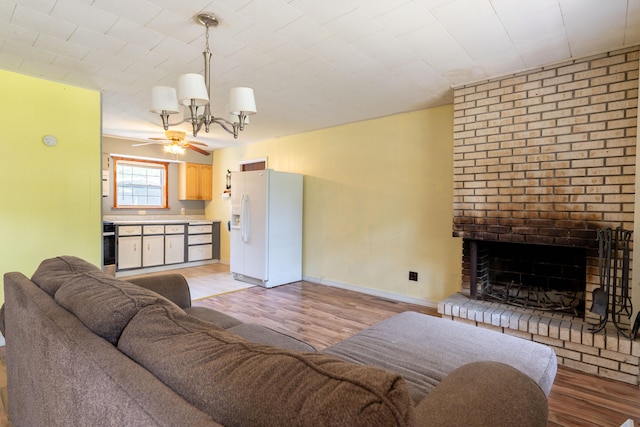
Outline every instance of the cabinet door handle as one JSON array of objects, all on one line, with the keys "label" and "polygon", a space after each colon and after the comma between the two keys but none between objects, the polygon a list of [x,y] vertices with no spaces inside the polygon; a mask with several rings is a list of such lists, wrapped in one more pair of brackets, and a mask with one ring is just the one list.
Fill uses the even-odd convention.
[{"label": "cabinet door handle", "polygon": [[133,250],[136,251],[137,251],[137,243],[134,243]]}]

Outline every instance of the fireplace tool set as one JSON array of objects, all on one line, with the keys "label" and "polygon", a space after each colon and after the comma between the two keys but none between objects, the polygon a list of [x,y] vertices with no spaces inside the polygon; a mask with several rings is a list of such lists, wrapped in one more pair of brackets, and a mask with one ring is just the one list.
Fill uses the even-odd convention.
[{"label": "fireplace tool set", "polygon": [[590,311],[601,316],[601,321],[590,330],[595,333],[603,329],[610,319],[620,334],[629,339],[634,340],[640,326],[640,315],[636,317],[633,327],[629,330],[619,322],[623,315],[630,319],[633,312],[632,302],[629,292],[630,244],[632,232],[619,227],[614,230],[610,228],[597,230],[599,269],[599,287],[594,290],[592,305]]}]

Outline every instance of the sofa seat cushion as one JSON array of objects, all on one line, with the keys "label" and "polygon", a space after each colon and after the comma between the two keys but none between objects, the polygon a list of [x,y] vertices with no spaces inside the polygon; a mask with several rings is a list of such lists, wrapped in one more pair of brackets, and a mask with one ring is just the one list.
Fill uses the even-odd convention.
[{"label": "sofa seat cushion", "polygon": [[184,398],[225,426],[346,425],[350,426],[407,425],[413,422],[413,405],[403,379],[397,375],[375,368],[351,364],[330,356],[314,353],[295,352],[249,342],[238,336],[167,306],[149,306],[140,310],[124,330],[118,345],[121,351],[150,371]]},{"label": "sofa seat cushion", "polygon": [[31,280],[39,286],[43,290],[53,297],[59,287],[69,279],[79,273],[88,272],[100,272],[99,268],[84,260],[73,256],[61,256],[43,260],[32,276]]},{"label": "sofa seat cushion", "polygon": [[99,271],[76,273],[65,281],[58,289],[54,297],[55,301],[73,314],[93,332],[112,343],[116,344],[123,330],[132,317],[143,307],[154,304],[174,307],[179,309],[175,304],[154,292],[130,283],[116,279]]},{"label": "sofa seat cushion", "polygon": [[494,361],[509,365],[523,372],[535,381],[548,396],[557,370],[557,360],[553,349],[542,344],[507,335],[497,332],[415,312],[404,312],[379,323],[347,339],[325,349],[322,352],[356,363],[380,367],[403,376],[408,384],[412,396],[417,403],[455,369],[468,363],[479,361]]}]

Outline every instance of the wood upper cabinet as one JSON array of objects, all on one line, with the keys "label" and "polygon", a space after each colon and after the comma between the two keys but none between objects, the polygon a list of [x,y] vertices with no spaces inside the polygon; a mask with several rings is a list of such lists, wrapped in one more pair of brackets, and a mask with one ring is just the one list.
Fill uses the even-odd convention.
[{"label": "wood upper cabinet", "polygon": [[212,165],[189,163],[180,163],[178,166],[179,177],[178,178],[179,187],[178,192],[178,200],[212,200]]}]

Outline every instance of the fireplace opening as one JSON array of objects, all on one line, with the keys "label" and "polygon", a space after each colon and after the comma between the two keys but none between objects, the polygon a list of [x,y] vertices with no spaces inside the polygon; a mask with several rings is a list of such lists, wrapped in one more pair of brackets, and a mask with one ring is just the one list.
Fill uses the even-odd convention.
[{"label": "fireplace opening", "polygon": [[484,241],[471,241],[470,244],[478,246],[469,252],[477,258],[470,263],[476,267],[472,276],[475,281],[476,289],[472,291],[476,298],[495,301],[511,305],[546,311],[566,312],[578,317],[583,317],[585,312],[585,302],[587,259],[587,249],[583,248],[527,244]]}]

